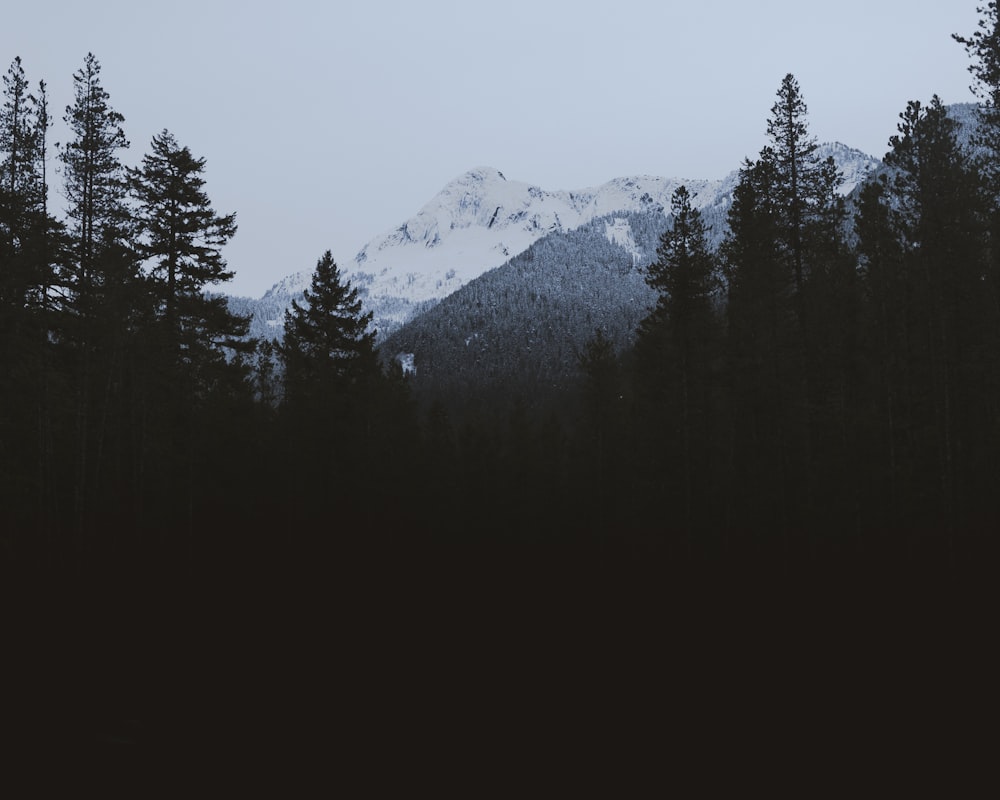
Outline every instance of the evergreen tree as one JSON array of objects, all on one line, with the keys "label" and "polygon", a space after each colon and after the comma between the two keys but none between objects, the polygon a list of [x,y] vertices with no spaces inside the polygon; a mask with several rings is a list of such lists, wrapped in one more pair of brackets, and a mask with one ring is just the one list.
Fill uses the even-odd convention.
[{"label": "evergreen tree", "polygon": [[788,526],[789,501],[795,494],[796,475],[790,466],[789,423],[793,380],[792,363],[798,337],[794,304],[795,281],[782,256],[779,229],[781,221],[775,190],[775,160],[767,150],[759,161],[745,161],[728,215],[729,231],[721,249],[727,291],[726,320],[729,438],[729,484],[732,490],[726,495],[729,523],[734,529],[781,530]]},{"label": "evergreen tree", "polygon": [[286,475],[293,482],[289,487],[294,495],[301,492],[300,512],[319,513],[325,495],[335,487],[350,488],[356,502],[369,490],[366,467],[378,449],[377,400],[382,378],[374,347],[374,333],[368,329],[372,315],[363,313],[357,289],[344,280],[329,250],[318,261],[301,306],[296,300],[285,314],[285,334],[278,351],[284,368],[284,395],[282,409],[290,460]]},{"label": "evergreen tree", "polygon": [[60,153],[63,169],[65,194],[69,204],[67,210],[75,252],[68,279],[69,287],[77,299],[77,313],[88,315],[96,313],[93,308],[102,292],[111,292],[114,284],[126,281],[133,276],[120,273],[125,266],[114,254],[129,239],[127,197],[124,168],[117,153],[130,145],[121,126],[125,118],[109,105],[110,96],[100,82],[101,67],[94,54],[88,54],[81,69],[74,76],[75,102],[67,107],[64,119],[73,136]]},{"label": "evergreen tree", "polygon": [[[139,490],[146,503],[151,498],[161,517],[173,517],[172,508],[196,508],[211,477],[202,470],[212,455],[204,450],[214,432],[205,422],[251,396],[242,355],[253,346],[242,341],[250,322],[231,313],[224,296],[207,294],[209,286],[232,278],[221,251],[236,230],[235,214],[221,216],[215,212],[204,189],[204,158],[195,158],[187,147],[181,147],[166,129],[152,139],[151,152],[144,156],[141,168],[128,170],[128,181],[134,203],[134,244],[143,272],[144,317],[133,345],[133,403],[143,410],[136,424],[142,444],[134,455],[143,484]],[[183,524],[189,528],[190,510]]]},{"label": "evergreen tree", "polygon": [[[793,283],[790,275],[785,273],[780,259],[777,203],[773,189],[775,180],[772,156],[766,153],[760,161],[746,161],[741,169],[728,215],[729,231],[722,245],[723,272],[728,293],[727,311],[730,326],[753,325],[758,322],[771,327],[770,336],[763,330],[748,329],[742,338],[763,343],[775,339],[776,327],[789,310],[778,305],[786,305],[792,294]],[[747,317],[745,321],[740,317],[745,313]]]},{"label": "evergreen tree", "polygon": [[38,101],[30,92],[20,58],[16,58],[3,78],[4,90],[4,103],[0,111],[0,153],[4,154],[0,178],[0,192],[3,229],[5,234],[5,250],[14,247],[22,234],[26,216],[42,203],[40,177],[37,173],[39,140]]},{"label": "evergreen tree", "polygon": [[[972,90],[981,103],[979,110],[979,125],[972,144],[978,145],[978,152],[974,162],[976,173],[980,176],[985,196],[987,216],[987,258],[986,273],[983,277],[983,294],[991,300],[991,314],[1000,318],[1000,5],[994,0],[977,9],[980,16],[977,30],[970,38],[953,34],[954,39],[963,45],[972,62],[968,69],[974,78]],[[990,345],[995,349],[1000,349],[1000,342],[993,336]]]},{"label": "evergreen tree", "polygon": [[37,261],[38,237],[45,231],[46,201],[47,187],[40,169],[44,167],[44,135],[48,124],[43,83],[40,87],[41,101],[31,94],[19,57],[3,77],[4,102],[0,112],[0,331],[5,332],[7,340],[23,328],[25,315],[39,299],[39,288],[47,282],[46,267]]},{"label": "evergreen tree", "polygon": [[52,309],[52,299],[50,290],[56,280],[58,269],[66,260],[68,244],[65,225],[50,215],[48,203],[49,186],[48,179],[48,131],[52,124],[49,112],[47,83],[40,80],[36,100],[36,117],[35,160],[34,173],[37,177],[37,191],[34,196],[36,212],[32,216],[33,224],[28,248],[29,258],[34,265],[34,301],[48,318]]},{"label": "evergreen tree", "polygon": [[[109,95],[100,82],[100,64],[90,53],[74,77],[74,103],[66,108],[64,119],[72,137],[60,150],[67,207],[70,253],[57,282],[63,308],[61,339],[69,348],[74,365],[75,419],[75,514],[78,533],[83,534],[89,512],[112,506],[97,499],[101,493],[126,493],[117,481],[129,471],[127,459],[118,457],[131,438],[127,425],[132,404],[125,391],[127,387],[128,347],[144,298],[131,236],[125,173],[118,153],[129,146],[121,126],[125,118],[109,106]],[[116,466],[115,475],[103,472],[108,464]],[[94,524],[93,529],[111,527]]]},{"label": "evergreen tree", "polygon": [[674,193],[672,199],[672,225],[661,235],[656,261],[648,268],[647,283],[659,293],[656,308],[640,325],[636,345],[637,381],[645,396],[647,424],[661,435],[654,435],[660,455],[654,462],[665,457],[679,466],[678,481],[664,480],[664,485],[673,484],[682,488],[682,505],[690,549],[696,491],[704,492],[707,484],[707,462],[711,448],[710,435],[712,412],[712,363],[715,357],[718,334],[714,303],[719,284],[715,260],[708,249],[706,231],[700,212],[691,205],[691,195],[682,185]]},{"label": "evergreen tree", "polygon": [[152,139],[152,152],[144,157],[142,169],[129,170],[131,188],[137,204],[138,252],[148,266],[149,289],[155,297],[157,317],[164,331],[170,359],[177,365],[184,363],[193,369],[206,360],[218,362],[220,346],[234,346],[247,330],[248,322],[229,313],[224,297],[206,295],[207,287],[230,280],[234,273],[228,268],[220,250],[236,232],[235,214],[220,216],[214,210],[204,189],[205,158],[195,158],[187,147],[181,147],[171,133],[165,130]]},{"label": "evergreen tree", "polygon": [[50,390],[52,341],[49,335],[53,321],[49,312],[53,265],[59,252],[62,227],[47,213],[46,138],[49,124],[45,82],[39,84],[37,95],[31,94],[20,60],[16,58],[4,78],[4,102],[0,110],[0,410],[0,474],[10,470],[6,477],[0,477],[0,485],[11,490],[13,500],[0,504],[18,518],[7,526],[12,530],[26,530],[41,523],[51,512],[52,443]]},{"label": "evergreen tree", "polygon": [[671,339],[680,352],[682,362],[691,360],[693,350],[704,338],[713,321],[713,297],[719,286],[714,259],[708,249],[706,230],[700,212],[691,205],[691,197],[686,187],[681,185],[674,193],[672,199],[672,224],[661,236],[657,252],[657,260],[648,267],[647,282],[658,294],[657,308],[644,322],[640,330],[640,343],[646,335],[654,335],[652,330],[657,324],[665,325]]},{"label": "evergreen tree", "polygon": [[285,371],[285,401],[291,404],[327,401],[375,370],[374,331],[370,331],[371,313],[361,314],[362,305],[356,288],[343,281],[331,253],[327,251],[318,261],[308,290],[304,293],[303,306],[294,301],[285,314],[284,339],[279,348]]},{"label": "evergreen tree", "polygon": [[863,469],[877,496],[889,499],[876,513],[875,521],[882,529],[899,530],[902,525],[904,487],[913,465],[913,389],[910,376],[910,339],[914,322],[913,294],[916,287],[906,268],[904,238],[898,211],[894,207],[889,178],[884,174],[880,179],[867,183],[861,191],[855,225],[864,295],[865,320],[863,327],[865,342],[871,353],[874,386],[871,390],[878,419],[874,429],[877,433],[869,438],[872,455]]},{"label": "evergreen tree", "polygon": [[[984,287],[987,282],[985,210],[980,201],[978,178],[957,143],[957,127],[936,95],[927,107],[913,100],[900,116],[899,133],[891,139],[892,149],[884,161],[894,170],[893,189],[898,207],[897,230],[903,249],[903,266],[907,280],[907,363],[913,407],[910,423],[932,446],[920,448],[922,457],[937,465],[938,482],[913,489],[925,499],[939,498],[938,507],[927,509],[928,518],[941,520],[939,526],[953,528],[967,515],[969,501],[977,502],[979,492],[969,492],[991,462],[988,443],[998,408],[988,387],[996,387],[996,309]],[[929,476],[934,473],[922,467],[917,473]]]},{"label": "evergreen tree", "polygon": [[844,430],[852,368],[856,289],[853,279],[853,264],[844,241],[845,210],[837,189],[840,177],[832,159],[821,160],[806,121],[807,109],[796,79],[789,73],[782,82],[766,128],[771,144],[763,149],[757,163],[743,175],[744,193],[730,210],[731,233],[728,249],[731,280],[730,336],[738,351],[747,347],[737,332],[741,323],[763,336],[749,346],[758,351],[742,364],[751,366],[750,382],[736,393],[762,394],[755,405],[778,426],[769,433],[780,449],[782,488],[773,496],[786,529],[800,527],[796,516],[813,508],[821,491],[830,489],[831,476],[822,474],[825,448],[839,449],[843,458],[847,442],[835,432]]},{"label": "evergreen tree", "polygon": [[836,169],[831,158],[824,162],[817,157],[817,142],[809,133],[806,120],[807,108],[794,75],[789,74],[783,79],[767,125],[767,132],[772,144],[762,152],[761,159],[770,159],[773,164],[772,190],[780,221],[779,228],[780,240],[794,277],[796,294],[801,298],[810,266],[810,230],[834,204],[833,196],[837,182]]},{"label": "evergreen tree", "polygon": [[38,178],[33,172],[36,164],[37,132],[35,100],[28,91],[28,83],[18,57],[3,78],[3,105],[0,109],[0,380],[9,387],[12,378],[6,374],[17,349],[24,344],[20,337],[25,323],[24,314],[31,281],[30,267],[24,253],[31,214],[38,204],[40,189]]},{"label": "evergreen tree", "polygon": [[[977,25],[978,29],[969,37],[952,34],[953,39],[963,45],[972,62],[968,68],[974,79],[971,90],[981,103],[980,113],[983,124],[979,141],[996,154],[1000,154],[1000,9],[996,0],[990,0],[985,7],[976,8],[980,16]],[[994,180],[1000,165],[993,163]]]},{"label": "evergreen tree", "polygon": [[29,264],[25,258],[24,247],[29,214],[37,187],[31,179],[35,145],[34,102],[28,91],[28,83],[18,57],[3,78],[3,105],[0,109],[0,510],[0,527],[15,533],[25,520],[17,511],[25,493],[25,464],[28,454],[23,435],[31,403],[26,394],[27,355],[26,345],[35,343],[28,332],[29,318],[26,306],[30,281]]},{"label": "evergreen tree", "polygon": [[759,311],[770,306],[772,334],[783,326],[784,311],[775,307],[790,301],[798,331],[793,365],[803,380],[806,375],[805,365],[818,334],[810,328],[810,317],[818,305],[808,301],[810,279],[816,276],[821,284],[825,274],[845,263],[842,236],[845,208],[836,191],[840,176],[831,157],[822,162],[817,154],[818,145],[806,126],[807,108],[795,77],[789,73],[782,81],[766,127],[771,144],[763,148],[757,161],[745,166],[729,217],[731,233],[726,246],[731,300],[750,290],[748,307],[756,305]]}]

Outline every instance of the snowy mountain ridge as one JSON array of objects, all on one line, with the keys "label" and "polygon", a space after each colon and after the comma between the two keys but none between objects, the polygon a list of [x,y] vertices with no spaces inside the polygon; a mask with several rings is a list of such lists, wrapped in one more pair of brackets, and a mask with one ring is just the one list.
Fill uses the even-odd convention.
[{"label": "snowy mountain ridge", "polygon": [[[673,191],[685,184],[696,208],[721,212],[728,206],[739,176],[737,170],[720,180],[685,180],[644,175],[616,178],[597,187],[573,191],[548,191],[529,183],[507,179],[497,168],[479,166],[452,180],[419,211],[401,225],[370,240],[349,263],[339,265],[344,275],[358,288],[366,309],[373,312],[375,326],[383,335],[404,324],[415,315],[491,269],[500,266],[551,232],[569,232],[592,220],[623,212],[639,212],[668,215]],[[843,174],[842,193],[850,193],[879,163],[877,159],[835,142],[819,146],[820,157],[833,156]],[[310,285],[311,269],[289,275],[274,285],[261,299],[271,309],[286,306]],[[616,220],[608,224],[607,239],[629,251],[637,263],[646,255],[638,251],[625,222]],[[267,330],[280,328],[279,318],[267,319]]]}]

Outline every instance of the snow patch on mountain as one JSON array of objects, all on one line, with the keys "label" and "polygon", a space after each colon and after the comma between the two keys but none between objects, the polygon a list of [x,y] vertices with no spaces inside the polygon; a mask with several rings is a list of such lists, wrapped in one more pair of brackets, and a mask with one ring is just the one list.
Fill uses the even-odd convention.
[{"label": "snow patch on mountain", "polygon": [[615,218],[610,222],[606,223],[606,236],[608,241],[621,247],[632,256],[633,264],[637,266],[643,258],[643,253],[637,246],[630,223],[627,219]]},{"label": "snow patch on mountain", "polygon": [[[600,186],[573,191],[548,191],[528,183],[509,179],[493,167],[477,167],[451,181],[417,213],[397,227],[369,241],[352,260],[339,266],[347,279],[358,289],[366,310],[373,312],[373,324],[382,337],[490,269],[499,267],[551,232],[567,232],[595,219],[627,212],[669,215],[671,196],[683,184],[691,194],[693,207],[722,214],[731,202],[739,173],[735,171],[720,180],[685,180],[644,175],[616,178]],[[848,194],[881,162],[843,144],[820,144],[819,157],[833,156],[843,173],[842,194]],[[269,309],[287,305],[309,287],[312,270],[293,273],[275,284],[262,299]],[[608,224],[607,238],[630,253],[636,263],[647,257],[637,246],[627,220],[617,218]],[[271,313],[266,324],[278,328],[282,316]]]},{"label": "snow patch on mountain", "polygon": [[583,222],[582,210],[592,196],[567,192],[548,192],[526,183],[508,180],[495,168],[482,167],[472,170],[450,182],[414,216],[395,229],[377,237],[365,245],[345,271],[350,276],[362,269],[373,276],[369,298],[395,297],[417,302],[442,298],[489,269],[501,265],[549,232],[571,229]]},{"label": "snow patch on mountain", "polygon": [[832,157],[842,175],[838,193],[845,197],[850,194],[867,179],[870,174],[881,164],[879,160],[867,155],[861,151],[839,143],[822,143],[817,147],[816,155],[821,162]]},{"label": "snow patch on mountain", "polygon": [[395,358],[403,375],[414,375],[418,372],[415,363],[415,353],[399,353]]},{"label": "snow patch on mountain", "polygon": [[[370,241],[343,270],[352,281],[362,270],[370,278],[366,303],[375,313],[377,327],[384,331],[406,322],[407,307],[440,300],[490,269],[499,267],[549,233],[571,231],[594,219],[618,212],[669,213],[671,194],[682,185],[687,185],[696,207],[712,204],[727,181],[683,180],[649,176],[620,177],[597,187],[571,191],[548,191],[529,183],[508,179],[496,168],[478,167],[451,181],[415,215],[398,227]],[[643,258],[629,232],[620,227],[610,234],[638,260]],[[379,312],[388,300],[396,310],[395,316]]]}]

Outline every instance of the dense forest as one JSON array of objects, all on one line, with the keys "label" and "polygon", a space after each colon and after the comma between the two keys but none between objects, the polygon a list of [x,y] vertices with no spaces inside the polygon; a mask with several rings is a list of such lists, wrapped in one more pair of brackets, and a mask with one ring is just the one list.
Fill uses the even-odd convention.
[{"label": "dense forest", "polygon": [[[769,145],[743,165],[719,247],[682,186],[661,230],[634,229],[657,245],[653,264],[624,263],[597,220],[580,256],[599,277],[576,299],[572,265],[549,263],[545,239],[512,263],[523,277],[513,295],[495,293],[488,274],[476,283],[474,313],[486,318],[507,303],[529,307],[532,329],[505,332],[505,341],[522,341],[498,370],[482,375],[464,324],[449,329],[416,319],[404,335],[440,341],[441,359],[423,368],[418,391],[393,358],[398,340],[381,354],[357,290],[345,281],[329,252],[320,255],[305,299],[286,312],[283,340],[255,337],[218,290],[232,274],[223,250],[237,231],[236,214],[215,211],[205,189],[205,163],[166,130],[154,137],[139,167],[124,167],[125,117],[114,109],[93,54],[73,77],[75,96],[64,117],[71,138],[53,149],[46,84],[30,85],[18,58],[5,75],[0,119],[0,576],[39,609],[50,604],[78,628],[65,647],[83,662],[64,696],[86,695],[88,651],[105,649],[142,676],[143,658],[185,675],[183,650],[150,657],[143,631],[177,642],[222,625],[230,630],[296,608],[271,630],[313,626],[326,605],[367,597],[357,564],[371,565],[417,592],[455,566],[469,576],[528,560],[549,568],[577,558],[632,559],[622,582],[655,582],[688,574],[783,575],[857,569],[939,575],[985,569],[1000,522],[1000,150],[1000,26],[991,3],[979,32],[964,40],[981,103],[976,134],[967,142],[938,98],[906,105],[881,171],[847,206],[832,159],[819,158],[799,83],[787,74],[766,120]],[[586,348],[560,349],[570,325],[588,329]],[[64,210],[51,209],[54,149]],[[138,679],[121,678],[120,705],[139,693]]]}]

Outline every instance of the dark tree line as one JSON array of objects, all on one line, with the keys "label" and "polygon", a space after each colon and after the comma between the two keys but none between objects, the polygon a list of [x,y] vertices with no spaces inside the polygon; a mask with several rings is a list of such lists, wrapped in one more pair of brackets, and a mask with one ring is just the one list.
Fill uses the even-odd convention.
[{"label": "dark tree line", "polygon": [[[527,308],[534,319],[502,371],[483,377],[474,370],[477,341],[462,324],[416,334],[448,338],[454,361],[435,364],[415,400],[406,378],[381,360],[356,288],[346,283],[328,251],[319,258],[306,297],[286,312],[283,342],[256,341],[213,286],[232,277],[222,250],[236,232],[236,215],[217,213],[205,192],[205,162],[163,130],[135,169],[121,163],[128,141],[92,54],[74,76],[74,98],[63,114],[71,136],[59,150],[64,215],[50,209],[49,112],[45,83],[32,90],[17,59],[6,74],[0,111],[0,576],[35,610],[50,602],[71,630],[49,661],[48,697],[82,704],[81,720],[112,704],[111,716],[164,720],[216,747],[216,733],[201,721],[212,713],[236,737],[291,730],[332,683],[340,692],[377,683],[358,716],[373,728],[385,726],[368,702],[419,670],[420,644],[429,618],[409,606],[451,580],[461,588],[433,613],[460,608],[486,574],[500,576],[488,590],[504,611],[532,566],[550,588],[575,570],[585,590],[559,601],[561,609],[597,590],[640,598],[620,619],[650,611],[660,589],[691,567],[727,565],[751,577],[808,565],[927,565],[940,573],[962,564],[984,570],[1000,517],[995,499],[1000,478],[1000,18],[990,2],[978,33],[964,40],[983,104],[978,132],[968,148],[938,98],[906,106],[880,175],[863,187],[852,211],[839,195],[835,164],[819,157],[795,77],[783,79],[767,125],[769,145],[743,165],[728,213],[728,235],[717,250],[686,189],[678,189],[652,265],[623,264],[598,226],[590,233],[600,280],[583,287],[569,267],[532,273],[532,260],[546,258],[544,240],[517,261],[525,286],[507,298],[490,295],[490,278],[478,283],[473,321],[512,327],[496,307],[506,301]],[[352,684],[331,677],[348,654],[374,648],[383,639],[393,645]],[[567,348],[558,328],[585,325],[595,333],[582,349]],[[636,335],[630,348],[608,319],[607,295]],[[485,621],[471,610],[450,637],[461,646]],[[399,631],[358,622],[382,604]],[[621,621],[598,602],[585,607],[588,636],[594,619]],[[701,600],[697,579],[681,598],[685,609]],[[543,621],[545,639],[562,630],[561,615]],[[637,639],[660,635],[659,622],[637,629]],[[339,695],[322,725],[344,710]]]},{"label": "dark tree line", "polygon": [[950,559],[980,551],[1000,522],[993,500],[1000,480],[997,464],[996,365],[1000,361],[994,225],[997,213],[995,127],[989,103],[982,115],[975,151],[959,146],[956,125],[936,96],[927,106],[914,101],[904,110],[882,173],[862,189],[853,220],[847,218],[833,162],[817,160],[799,87],[790,74],[782,83],[768,123],[769,145],[743,168],[729,213],[729,234],[717,254],[709,254],[701,220],[682,189],[674,196],[673,225],[664,235],[648,278],[661,300],[640,328],[630,375],[637,394],[631,423],[647,446],[632,485],[645,485],[632,502],[674,509],[662,528],[679,542],[698,541],[711,552],[758,553],[779,562],[848,553],[851,558]]},{"label": "dark tree line", "polygon": [[[225,704],[247,668],[233,644],[251,621],[256,638],[287,630],[333,608],[323,589],[342,586],[350,547],[408,522],[397,513],[411,504],[417,428],[401,381],[382,372],[355,290],[344,283],[328,252],[319,261],[304,302],[286,314],[286,336],[281,345],[248,337],[249,319],[236,314],[215,287],[233,277],[223,251],[237,229],[235,214],[216,212],[206,191],[205,162],[166,130],[156,135],[137,167],[125,166],[124,117],[114,109],[96,58],[89,54],[73,79],[73,100],[64,113],[68,140],[56,150],[61,185],[50,187],[49,111],[45,84],[31,88],[17,59],[4,78],[0,128],[0,577],[35,639],[22,645],[5,635],[13,692],[27,704],[23,716],[8,703],[7,718],[26,740],[71,737],[75,745],[133,738],[122,719],[155,726],[163,741],[200,739],[205,719],[239,733],[228,719],[260,714],[272,695],[265,691],[253,704]],[[60,216],[50,210],[51,187],[66,201]],[[228,663],[225,685],[205,686]],[[308,591],[319,593],[307,608],[296,604]]]},{"label": "dark tree line", "polygon": [[[59,219],[50,211],[47,136],[50,120],[44,83],[32,90],[17,59],[4,79],[0,197],[0,372],[0,505],[7,563],[57,570],[130,572],[141,561],[165,574],[216,574],[229,563],[322,565],[322,553],[364,542],[363,529],[420,547],[437,537],[555,537],[561,542],[635,540],[685,559],[706,556],[787,564],[835,555],[862,558],[945,552],[953,559],[998,521],[991,499],[1000,476],[997,401],[1000,323],[996,117],[985,68],[990,25],[966,43],[986,102],[973,148],[959,144],[957,126],[937,98],[905,108],[881,173],[861,190],[849,212],[832,158],[820,158],[798,82],[786,75],[767,122],[768,145],[741,169],[720,248],[684,187],[678,190],[653,263],[645,270],[622,262],[597,224],[589,238],[602,279],[630,319],[636,343],[623,352],[621,333],[569,270],[534,270],[545,242],[522,256],[523,292],[493,297],[484,278],[472,316],[493,317],[506,302],[532,308],[533,327],[498,342],[479,340],[472,324],[407,334],[451,339],[459,359],[517,340],[503,372],[484,376],[465,362],[426,364],[417,404],[403,375],[382,363],[356,288],[345,283],[329,252],[320,257],[304,300],[287,311],[283,342],[255,341],[221,296],[207,291],[232,276],[222,251],[236,231],[236,215],[216,213],[205,191],[204,162],[163,130],[137,168],[120,162],[128,142],[92,54],[74,77],[74,100],[63,116],[72,135],[58,151],[66,213]],[[566,345],[556,328],[570,320],[597,332],[583,350]],[[485,402],[471,401],[467,383],[479,380]]]},{"label": "dark tree line", "polygon": [[[789,74],[782,82],[767,124],[769,145],[745,163],[728,212],[728,234],[717,251],[685,188],[675,194],[668,228],[645,275],[658,300],[636,331],[635,345],[624,350],[600,323],[586,348],[574,354],[581,381],[557,380],[554,387],[511,370],[498,379],[469,367],[478,347],[520,348],[516,334],[479,341],[475,321],[436,331],[419,322],[391,340],[393,347],[428,336],[455,337],[452,363],[424,362],[419,395],[432,404],[428,427],[459,475],[478,477],[481,495],[503,498],[503,529],[558,531],[568,540],[587,535],[657,543],[677,559],[702,558],[790,567],[799,564],[968,565],[989,546],[1000,519],[993,499],[1000,484],[996,370],[1000,360],[997,246],[996,122],[989,96],[969,144],[939,99],[907,105],[881,171],[846,202],[834,161],[819,156],[798,82]],[[524,282],[516,301],[538,303],[552,269],[532,271],[533,250],[517,261]],[[478,311],[467,303],[450,314],[432,313],[427,320],[460,322]],[[492,314],[484,275],[478,314]],[[985,34],[969,44],[973,56],[991,40]],[[627,269],[617,278],[619,295],[630,280]],[[468,388],[477,375],[490,389]],[[532,319],[545,322],[544,305]],[[478,326],[495,334],[499,325]]]},{"label": "dark tree line", "polygon": [[0,121],[0,550],[9,575],[44,575],[57,582],[68,576],[98,576],[109,584],[217,576],[222,564],[257,558],[262,549],[282,550],[261,532],[316,523],[331,497],[350,499],[325,523],[340,535],[377,501],[372,486],[395,472],[386,420],[391,418],[404,443],[408,434],[403,388],[382,374],[355,291],[343,284],[328,252],[319,262],[305,305],[289,311],[283,345],[248,338],[248,320],[231,312],[225,297],[209,290],[233,277],[222,252],[237,230],[235,214],[216,213],[205,190],[205,163],[166,130],[156,135],[138,167],[125,167],[121,156],[128,147],[122,115],[113,108],[96,58],[90,54],[74,77],[74,101],[64,110],[69,140],[57,150],[66,213],[59,219],[49,211],[49,112],[44,82],[33,91],[17,58],[4,78],[4,103]]},{"label": "dark tree line", "polygon": [[166,530],[190,524],[200,500],[211,492],[211,425],[205,417],[232,401],[244,378],[238,361],[225,353],[241,350],[245,323],[229,314],[223,302],[205,297],[206,285],[229,277],[220,250],[235,232],[234,216],[217,216],[202,188],[204,163],[165,131],[156,137],[140,168],[126,169],[120,155],[129,146],[122,127],[125,118],[111,107],[96,58],[89,54],[74,78],[74,101],[64,111],[70,139],[58,150],[66,215],[60,220],[50,213],[47,132],[50,122],[44,83],[32,94],[18,59],[4,78],[2,221],[3,414],[0,423],[0,462],[6,553],[16,559],[78,567],[159,538]]},{"label": "dark tree line", "polygon": [[[997,285],[997,136],[990,60],[993,20],[988,9],[984,28],[965,43],[985,106],[973,149],[960,145],[955,123],[937,98],[905,109],[881,174],[863,188],[849,213],[833,160],[820,158],[799,86],[791,74],[783,80],[767,123],[768,145],[742,168],[728,213],[728,234],[718,250],[685,188],[678,191],[653,264],[643,273],[657,303],[635,327],[635,347],[622,354],[620,335],[597,306],[583,318],[565,310],[566,286],[531,283],[534,249],[522,258],[527,293],[513,299],[534,309],[535,326],[511,352],[509,370],[487,377],[495,403],[468,404],[464,384],[478,379],[475,365],[427,364],[419,408],[409,400],[405,379],[381,364],[356,289],[344,284],[329,252],[320,259],[304,302],[287,312],[283,343],[255,342],[222,297],[207,291],[231,277],[222,249],[236,231],[235,214],[217,214],[205,192],[204,163],[163,130],[137,168],[125,168],[120,157],[129,145],[92,54],[74,77],[74,100],[64,113],[70,140],[58,149],[65,214],[60,219],[49,209],[48,104],[45,84],[32,90],[17,59],[5,76],[0,138],[2,148],[0,313],[2,389],[0,449],[6,551],[20,559],[78,565],[163,548],[163,563],[196,564],[199,547],[216,559],[234,548],[269,548],[273,541],[232,532],[253,521],[312,527],[338,499],[336,517],[357,521],[375,513],[417,531],[476,526],[481,506],[497,498],[494,528],[653,532],[685,553],[762,551],[787,560],[833,550],[910,546],[910,533],[957,540],[995,521],[990,498],[997,478],[996,403],[1000,294]],[[598,332],[583,352],[561,343],[548,307]],[[635,270],[609,251],[603,268],[623,299],[637,296]],[[491,345],[463,326],[423,334],[454,338],[463,357]],[[483,294],[474,312],[487,317],[506,299]],[[552,385],[546,363],[561,346],[559,376]],[[574,278],[548,271],[550,283]]]}]

